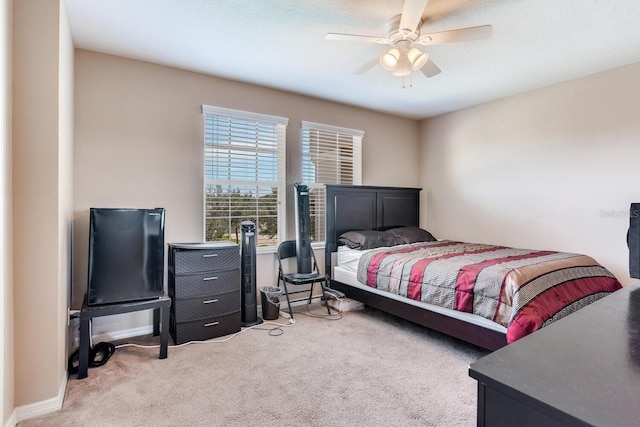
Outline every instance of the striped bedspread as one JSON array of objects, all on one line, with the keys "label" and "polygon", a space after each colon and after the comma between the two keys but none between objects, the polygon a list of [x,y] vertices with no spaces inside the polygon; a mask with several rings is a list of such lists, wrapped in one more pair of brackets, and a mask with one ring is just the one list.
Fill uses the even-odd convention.
[{"label": "striped bedspread", "polygon": [[451,241],[437,241],[374,249],[363,254],[359,262],[357,277],[360,283],[412,299],[478,315],[494,321],[507,328],[507,342],[512,342],[620,288],[621,284],[610,272],[590,257],[584,255],[547,251],[539,251]]}]

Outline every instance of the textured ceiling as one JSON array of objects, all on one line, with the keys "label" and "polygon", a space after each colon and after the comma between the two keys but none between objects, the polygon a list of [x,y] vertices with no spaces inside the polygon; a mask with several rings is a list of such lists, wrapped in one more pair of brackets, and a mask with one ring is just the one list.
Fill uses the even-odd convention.
[{"label": "textured ceiling", "polygon": [[402,80],[377,65],[364,74],[358,76],[353,72],[385,51],[385,45],[325,40],[324,35],[330,32],[386,36],[385,23],[403,10],[402,0],[65,0],[75,47],[161,64],[298,93],[413,118],[421,119],[627,64],[640,61],[640,4],[638,0],[430,0],[424,12],[422,33],[489,24],[494,27],[491,39],[429,46],[425,49],[442,72],[430,79],[415,71],[402,89]]}]

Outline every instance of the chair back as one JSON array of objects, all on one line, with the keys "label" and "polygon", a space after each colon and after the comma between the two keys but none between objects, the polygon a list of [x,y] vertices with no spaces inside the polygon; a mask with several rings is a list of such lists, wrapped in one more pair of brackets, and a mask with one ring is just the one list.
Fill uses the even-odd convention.
[{"label": "chair back", "polygon": [[288,240],[290,241],[285,241],[281,243],[278,247],[277,251],[279,260],[283,260],[288,258],[297,257],[296,246],[296,240]]},{"label": "chair back", "polygon": [[[287,259],[297,257],[297,248],[295,240],[289,240],[283,242],[279,244],[277,251],[280,272],[283,274],[282,261]],[[312,264],[312,270],[315,272],[319,272],[319,271],[314,251],[311,248]]]},{"label": "chair back", "polygon": [[[286,273],[283,269],[283,264],[287,264],[289,268],[293,262],[290,258],[297,258],[297,242],[293,239],[279,244],[277,249],[278,265],[278,287],[282,283],[291,319],[293,319],[293,313],[287,283],[294,285],[311,285],[309,289],[308,305],[312,300],[314,287],[314,283],[320,283],[325,306],[329,315],[331,314],[327,298],[325,293],[325,289],[329,284],[327,276],[320,273],[314,251],[311,248],[312,264],[313,274],[306,274]],[[305,290],[294,292],[294,294],[298,292],[307,292],[306,288]]]}]

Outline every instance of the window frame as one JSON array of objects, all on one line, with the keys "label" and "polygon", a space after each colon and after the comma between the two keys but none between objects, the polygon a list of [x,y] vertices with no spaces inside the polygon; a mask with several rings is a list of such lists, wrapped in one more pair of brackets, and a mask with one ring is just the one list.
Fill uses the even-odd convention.
[{"label": "window frame", "polygon": [[207,185],[219,185],[226,186],[261,185],[259,180],[233,179],[222,180],[208,179],[206,174],[207,150],[207,116],[217,116],[231,121],[230,130],[234,119],[246,121],[253,121],[275,126],[274,132],[277,136],[276,160],[277,216],[277,241],[276,245],[262,246],[257,247],[257,253],[273,252],[279,243],[285,240],[286,232],[286,132],[289,119],[276,116],[202,104],[203,128],[203,159],[202,163],[203,171],[203,186],[202,190],[203,200],[203,241],[206,241],[207,225]]},{"label": "window frame", "polygon": [[[362,148],[364,131],[360,130],[337,126],[324,124],[308,121],[301,121],[301,137],[300,141],[301,145],[300,165],[302,182],[308,186],[310,190],[314,189],[318,189],[322,190],[322,204],[326,203],[325,184],[335,184],[362,185]],[[304,159],[305,155],[309,155],[305,151],[305,132],[316,131],[335,134],[337,153],[340,146],[339,138],[347,136],[351,138],[350,142],[352,153],[351,157],[352,173],[351,183],[337,182],[338,180],[330,182],[327,180],[312,182],[304,181],[304,174],[305,170]],[[326,235],[323,240],[312,241],[312,246],[317,247],[323,247],[326,240]],[[335,167],[337,171],[342,170],[338,167]],[[337,160],[340,156],[336,154]],[[323,211],[325,206],[322,206]]]}]

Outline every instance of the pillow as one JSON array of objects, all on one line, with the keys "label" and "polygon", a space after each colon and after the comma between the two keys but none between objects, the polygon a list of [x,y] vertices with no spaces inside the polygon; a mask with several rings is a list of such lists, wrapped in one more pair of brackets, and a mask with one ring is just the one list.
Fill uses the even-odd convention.
[{"label": "pillow", "polygon": [[349,231],[340,235],[338,242],[352,249],[358,249],[362,250],[388,246],[398,245],[396,236],[387,232],[374,230],[363,230],[361,231]]},{"label": "pillow", "polygon": [[418,227],[412,226],[406,226],[404,227],[394,228],[387,231],[390,234],[394,235],[397,241],[397,244],[407,244],[419,242],[429,242],[437,240],[432,234],[425,230]]}]

